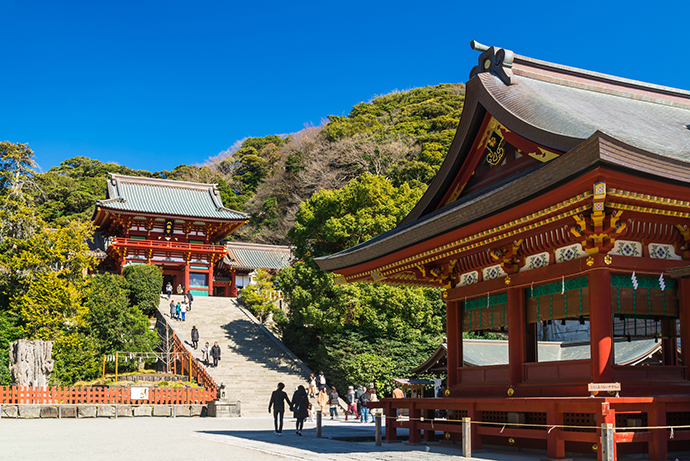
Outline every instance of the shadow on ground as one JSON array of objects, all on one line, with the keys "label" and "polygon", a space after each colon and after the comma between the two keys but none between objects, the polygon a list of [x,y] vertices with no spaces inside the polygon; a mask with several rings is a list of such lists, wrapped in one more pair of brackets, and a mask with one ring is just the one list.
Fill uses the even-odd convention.
[{"label": "shadow on ground", "polygon": [[278,345],[262,331],[259,326],[248,320],[234,320],[222,327],[226,334],[226,338],[234,344],[228,345],[228,349],[234,353],[242,355],[250,360],[263,365],[269,369],[281,372],[294,373],[304,375],[304,370],[292,361],[292,359],[280,349]]}]

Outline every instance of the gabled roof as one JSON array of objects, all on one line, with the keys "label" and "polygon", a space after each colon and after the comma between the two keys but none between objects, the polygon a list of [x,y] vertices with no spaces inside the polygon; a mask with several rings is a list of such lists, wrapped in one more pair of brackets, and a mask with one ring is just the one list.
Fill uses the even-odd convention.
[{"label": "gabled roof", "polygon": [[[661,181],[689,186],[690,180],[690,92],[634,81],[514,55],[508,50],[478,46],[483,51],[467,85],[463,114],[448,154],[436,177],[416,206],[396,228],[359,245],[335,254],[315,259],[323,270],[336,271],[362,265],[430,240],[513,207],[601,166]],[[456,183],[481,135],[480,131],[489,114],[509,131],[532,143],[563,155],[529,168],[448,202],[443,200]]]},{"label": "gabled roof", "polygon": [[224,207],[221,200],[219,191],[214,184],[208,184],[148,178],[112,174],[108,182],[106,199],[97,201],[95,209],[102,208],[118,211],[157,214],[168,216],[208,218],[243,221],[249,219],[248,215]]},{"label": "gabled roof", "polygon": [[226,267],[249,270],[262,269],[279,270],[290,265],[291,255],[290,248],[286,246],[271,245],[248,243],[232,242],[225,245],[228,253],[223,259],[222,264]]}]

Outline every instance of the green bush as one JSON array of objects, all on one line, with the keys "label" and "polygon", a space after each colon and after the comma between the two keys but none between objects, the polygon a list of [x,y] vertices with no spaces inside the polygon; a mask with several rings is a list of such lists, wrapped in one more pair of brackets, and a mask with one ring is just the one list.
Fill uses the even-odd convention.
[{"label": "green bush", "polygon": [[123,274],[127,282],[131,304],[138,307],[145,315],[152,316],[155,314],[160,302],[160,295],[163,285],[163,275],[161,270],[158,266],[152,265],[131,265],[124,268]]}]

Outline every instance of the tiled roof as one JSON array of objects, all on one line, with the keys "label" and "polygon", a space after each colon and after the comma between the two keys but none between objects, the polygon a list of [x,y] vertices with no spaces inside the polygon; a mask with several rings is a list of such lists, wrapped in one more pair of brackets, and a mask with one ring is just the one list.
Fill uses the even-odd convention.
[{"label": "tiled roof", "polygon": [[234,242],[227,244],[228,254],[223,258],[222,263],[227,266],[237,269],[247,269],[252,270],[261,268],[264,269],[279,270],[289,265],[291,257],[290,249],[286,246],[281,246],[241,243]]},{"label": "tiled roof", "polygon": [[[552,189],[595,166],[607,164],[657,177],[662,181],[672,180],[690,184],[690,92],[582,70],[513,55],[508,51],[510,63],[501,61],[500,69],[494,70],[494,58],[487,61],[488,71],[474,71],[468,82],[465,103],[459,126],[444,163],[418,204],[397,227],[370,240],[335,254],[314,259],[321,269],[332,271],[355,266],[415,245],[496,213],[510,206]],[[440,203],[463,166],[484,116],[487,112],[511,131],[531,142],[565,153],[552,161],[520,172],[477,191],[473,191],[442,207]]]},{"label": "tiled roof", "polygon": [[533,127],[555,134],[585,140],[598,130],[628,144],[669,158],[690,161],[690,130],[686,127],[690,122],[690,97],[681,90],[676,90],[687,99],[684,104],[652,94],[644,95],[618,89],[578,83],[563,79],[547,79],[541,74],[516,68],[515,72],[519,79],[519,84],[506,86],[498,77],[490,73],[482,73],[478,75],[487,91],[510,113]]},{"label": "tiled roof", "polygon": [[220,195],[215,185],[178,181],[133,177],[113,174],[108,182],[106,199],[97,201],[97,207],[134,212],[162,214],[168,216],[179,216],[222,219],[227,220],[247,220],[250,216],[224,207],[221,200]]}]

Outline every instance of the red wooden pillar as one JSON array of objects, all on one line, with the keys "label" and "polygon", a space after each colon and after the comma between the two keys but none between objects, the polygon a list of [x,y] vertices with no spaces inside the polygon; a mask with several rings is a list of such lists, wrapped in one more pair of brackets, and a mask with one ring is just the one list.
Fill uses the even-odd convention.
[{"label": "red wooden pillar", "polygon": [[514,386],[524,381],[525,341],[525,300],[522,288],[510,288],[507,293],[508,325],[509,368],[510,384]]},{"label": "red wooden pillar", "polygon": [[[684,278],[682,279],[678,279],[678,296],[679,308],[680,332],[681,350],[684,351],[690,351],[690,278]],[[687,366],[690,362],[690,355],[686,352],[683,355],[683,365]]]},{"label": "red wooden pillar", "polygon": [[[482,412],[477,410],[476,409],[475,404],[472,403],[468,408],[468,416],[472,422],[470,425],[471,431],[471,444],[472,450],[478,450],[482,449],[482,440],[480,434],[478,434],[479,421],[481,421]],[[460,417],[455,419],[461,419]]]},{"label": "red wooden pillar", "polygon": [[[649,452],[649,459],[653,461],[666,461],[668,457],[668,450],[667,443],[668,437],[666,429],[652,429],[652,441],[648,442]],[[664,403],[653,402],[650,411],[648,411],[648,426],[666,426],[666,408]]]},{"label": "red wooden pillar", "polygon": [[229,290],[229,296],[235,298],[237,297],[236,275],[236,271],[231,271],[230,276],[231,280]]},{"label": "red wooden pillar", "polygon": [[601,438],[601,424],[612,424],[614,429],[613,459],[616,460],[617,458],[617,450],[615,440],[615,410],[611,408],[609,402],[602,402],[598,410],[596,421],[598,429],[597,433],[600,439],[598,444],[600,449],[597,452],[597,460],[602,461]]},{"label": "red wooden pillar", "polygon": [[[432,429],[425,429],[424,432],[423,437],[425,441],[435,441],[435,431]],[[433,421],[435,418],[435,410],[430,409],[423,410],[425,422],[429,421]]]},{"label": "red wooden pillar", "polygon": [[[565,458],[565,442],[561,437],[561,428],[555,427],[549,429],[547,435],[547,456],[551,459],[561,459]],[[547,425],[552,426],[558,426],[563,425],[564,419],[562,413],[556,404],[549,404],[546,410]]]},{"label": "red wooden pillar", "polygon": [[396,424],[398,424],[396,417],[397,413],[391,401],[386,402],[385,413],[386,418],[385,423],[385,440],[388,442],[393,442],[397,441],[397,435]]},{"label": "red wooden pillar", "polygon": [[457,331],[457,319],[461,315],[460,306],[460,302],[447,302],[447,361],[448,381],[447,385],[449,390],[459,382],[459,371],[458,369],[461,364],[462,331]]},{"label": "red wooden pillar", "polygon": [[208,294],[209,296],[213,296],[213,264],[209,264],[208,277]]},{"label": "red wooden pillar", "polygon": [[421,415],[421,411],[417,408],[414,402],[412,401],[410,406],[409,413],[409,444],[421,444],[421,431],[419,428],[419,424]]},{"label": "red wooden pillar", "polygon": [[187,261],[184,267],[184,289],[185,293],[189,288],[189,276],[190,272],[189,261]]},{"label": "red wooden pillar", "polygon": [[610,272],[607,268],[590,272],[588,278],[589,292],[591,369],[593,382],[613,382],[613,322],[611,306]]}]

